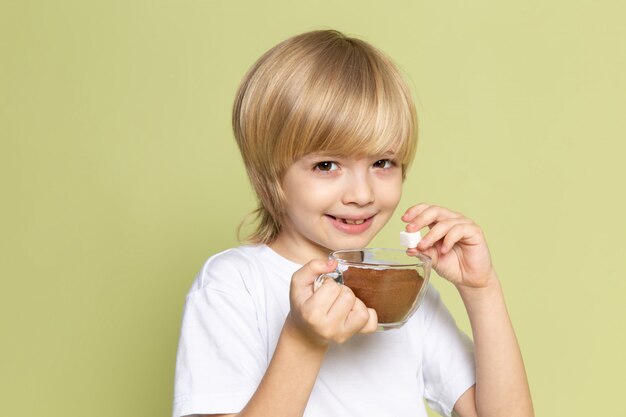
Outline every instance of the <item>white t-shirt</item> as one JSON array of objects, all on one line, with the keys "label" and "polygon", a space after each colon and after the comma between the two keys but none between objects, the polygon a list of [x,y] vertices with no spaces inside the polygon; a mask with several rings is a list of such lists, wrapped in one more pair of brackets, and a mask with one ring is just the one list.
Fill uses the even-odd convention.
[{"label": "white t-shirt", "polygon": [[[270,362],[289,309],[289,287],[292,274],[302,266],[282,257],[265,245],[250,245],[228,250],[211,257],[202,268],[187,296],[177,356],[173,417],[200,414],[238,413],[247,403],[257,388]],[[430,286],[418,310],[402,328],[367,335],[357,334],[343,344],[331,344],[323,363],[306,408],[305,417],[380,417],[427,416],[422,397],[439,413],[449,416],[456,401],[476,381],[472,341],[458,329],[435,289]]]}]

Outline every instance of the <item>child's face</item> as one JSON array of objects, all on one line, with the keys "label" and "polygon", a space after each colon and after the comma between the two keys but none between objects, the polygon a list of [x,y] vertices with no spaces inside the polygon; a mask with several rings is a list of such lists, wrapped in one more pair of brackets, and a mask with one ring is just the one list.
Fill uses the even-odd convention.
[{"label": "child's face", "polygon": [[287,169],[282,184],[286,199],[285,213],[280,234],[271,246],[282,255],[300,263],[305,263],[314,258],[325,258],[331,250],[366,247],[373,238],[387,222],[393,213],[401,197],[402,179],[402,167],[395,163],[393,154],[378,155],[359,159],[316,154],[310,154],[298,160]]}]

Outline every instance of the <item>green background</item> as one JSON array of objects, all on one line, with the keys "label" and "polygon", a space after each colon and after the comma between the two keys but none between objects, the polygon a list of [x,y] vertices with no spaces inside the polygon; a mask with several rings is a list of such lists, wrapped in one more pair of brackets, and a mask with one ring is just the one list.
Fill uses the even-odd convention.
[{"label": "green background", "polygon": [[[230,106],[242,74],[261,53],[285,38],[311,29],[334,28],[362,38],[388,52],[406,73],[414,91],[420,119],[420,145],[397,216],[372,244],[396,247],[402,210],[423,200],[461,211],[483,226],[506,293],[509,308],[522,348],[538,416],[614,415],[624,388],[626,338],[624,328],[626,284],[623,274],[625,222],[626,30],[623,1],[313,1],[4,1],[0,1],[0,388],[3,416],[168,416],[171,412],[175,354],[184,297],[203,261],[214,252],[236,245],[235,228],[254,203],[230,129]],[[439,278],[434,280],[461,326],[469,328],[459,296]]]}]

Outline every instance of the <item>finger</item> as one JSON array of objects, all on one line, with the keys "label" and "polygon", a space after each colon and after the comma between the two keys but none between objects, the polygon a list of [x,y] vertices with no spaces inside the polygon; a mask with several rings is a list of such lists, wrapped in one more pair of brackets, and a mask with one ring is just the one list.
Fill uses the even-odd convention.
[{"label": "finger", "polygon": [[361,331],[372,319],[372,314],[370,311],[361,300],[357,298],[353,308],[349,313],[346,318],[344,325],[344,330],[346,333],[351,335]]},{"label": "finger", "polygon": [[338,262],[334,260],[330,260],[314,259],[304,265],[292,275],[292,286],[299,288],[310,287],[312,291],[312,284],[318,276],[327,273],[334,272]]},{"label": "finger", "polygon": [[341,291],[335,299],[327,314],[329,322],[334,323],[340,323],[340,327],[344,321],[345,322],[346,318],[354,307],[357,299],[352,290],[346,286],[341,286]]},{"label": "finger", "polygon": [[407,226],[407,231],[415,231],[427,226],[429,226],[443,220],[451,218],[460,218],[464,217],[462,214],[455,212],[443,207],[432,205],[430,205],[414,217]]},{"label": "finger", "polygon": [[426,226],[448,219],[462,218],[465,217],[461,214],[439,206],[430,206],[424,210],[414,218],[407,224],[406,229],[409,232],[414,232],[419,230]]},{"label": "finger", "polygon": [[449,231],[455,226],[459,224],[470,224],[474,223],[469,219],[465,218],[456,218],[452,219],[443,220],[435,224],[424,236],[417,246],[419,249],[424,250],[431,246],[438,241],[446,236]]},{"label": "finger", "polygon": [[327,315],[331,310],[336,301],[345,287],[345,286],[337,284],[336,282],[331,279],[326,279],[320,288],[316,291],[305,301],[304,306],[305,309],[318,311],[320,315]]},{"label": "finger", "polygon": [[462,241],[468,244],[479,243],[482,232],[479,226],[473,224],[458,224],[452,227],[444,239],[440,250],[442,254],[447,253],[457,242]]},{"label": "finger", "polygon": [[439,254],[438,249],[441,245],[441,243],[436,243],[436,244],[424,250],[419,250],[415,248],[407,249],[407,255],[411,256],[415,256],[419,253],[428,256],[431,260],[431,264],[432,268],[436,268],[438,266]]},{"label": "finger", "polygon": [[359,331],[359,333],[364,333],[364,334],[377,332],[378,328],[378,321],[377,314],[375,310],[371,308],[368,308],[369,317],[368,320],[365,325]]},{"label": "finger", "polygon": [[406,222],[409,222],[421,213],[430,206],[429,204],[425,203],[422,203],[415,205],[406,210],[401,219]]}]

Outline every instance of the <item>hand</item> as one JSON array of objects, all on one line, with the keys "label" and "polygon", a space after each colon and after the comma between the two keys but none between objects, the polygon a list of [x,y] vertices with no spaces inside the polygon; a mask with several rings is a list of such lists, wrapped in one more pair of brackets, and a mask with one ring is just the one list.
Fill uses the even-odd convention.
[{"label": "hand", "polygon": [[328,278],[317,291],[313,291],[313,283],[318,276],[325,273],[333,272],[338,264],[332,260],[326,261],[317,259],[311,261],[295,272],[292,278],[290,290],[290,302],[291,308],[286,324],[295,327],[310,342],[317,345],[327,345],[329,341],[343,343],[356,333],[371,333],[377,330],[377,316],[375,311],[366,307],[363,302],[356,297],[350,288],[344,285],[340,285]]},{"label": "hand", "polygon": [[489,250],[481,228],[470,219],[460,214],[441,207],[425,204],[419,204],[408,209],[401,219],[408,223],[406,227],[407,232],[415,232],[427,226],[429,230],[415,249],[410,249],[406,252],[411,255],[420,252],[432,258],[432,267],[438,274],[458,287],[464,287],[479,288],[488,286],[497,278],[492,263]]}]

